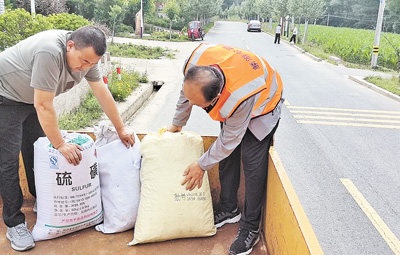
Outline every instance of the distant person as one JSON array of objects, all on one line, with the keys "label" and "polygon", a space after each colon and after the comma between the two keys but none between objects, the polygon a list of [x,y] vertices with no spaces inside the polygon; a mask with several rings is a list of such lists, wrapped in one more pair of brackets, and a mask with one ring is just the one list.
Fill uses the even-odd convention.
[{"label": "distant person", "polygon": [[[204,172],[211,169],[219,162],[219,177],[221,186],[219,207],[214,216],[214,224],[218,228],[228,223],[235,223],[240,221],[240,227],[236,238],[230,247],[229,255],[249,254],[260,239],[260,232],[259,228],[262,207],[265,196],[268,168],[268,152],[280,119],[282,102],[282,91],[283,87],[279,74],[269,65],[267,61],[251,52],[228,46],[222,45],[201,44],[191,55],[184,66],[184,81],[173,120],[168,132],[180,132],[190,116],[193,105],[201,107],[215,120],[220,122],[221,130],[216,140],[204,154],[195,162],[188,166],[184,173],[185,178],[182,185],[186,185],[186,189],[191,190],[197,187],[201,187]],[[237,194],[240,181],[241,161],[243,165],[245,184],[245,197],[243,209],[238,207]]]},{"label": "distant person", "polygon": [[0,191],[3,202],[3,219],[7,227],[6,237],[10,240],[12,248],[19,251],[29,250],[35,246],[34,239],[25,222],[25,216],[21,209],[23,202],[23,196],[19,182],[19,154],[21,150],[30,193],[36,198],[33,164],[34,150],[33,143],[40,137],[47,136],[54,148],[58,150],[71,164],[78,165],[82,159],[81,146],[77,144],[65,142],[60,131],[53,102],[54,97],[69,90],[85,78],[88,82],[96,98],[116,129],[121,140],[128,147],[134,144],[133,132],[124,126],[113,98],[107,87],[103,82],[98,63],[106,49],[106,37],[101,30],[93,26],[85,26],[73,32],[61,30],[49,30],[38,33],[24,40],[0,53]]},{"label": "distant person", "polygon": [[290,42],[294,41],[293,42],[295,45],[296,43],[296,38],[298,30],[297,29],[296,25],[294,25],[294,28],[292,30],[292,37],[290,38]]},{"label": "distant person", "polygon": [[276,28],[275,39],[274,43],[276,44],[276,43],[280,44],[281,29],[281,25],[279,23],[278,26]]}]

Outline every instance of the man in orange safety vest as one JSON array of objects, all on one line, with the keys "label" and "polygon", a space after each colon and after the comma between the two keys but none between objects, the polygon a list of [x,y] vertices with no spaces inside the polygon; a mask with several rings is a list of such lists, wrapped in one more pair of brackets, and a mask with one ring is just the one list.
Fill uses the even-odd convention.
[{"label": "man in orange safety vest", "polygon": [[[219,208],[214,217],[215,227],[221,227],[225,224],[240,222],[239,232],[229,250],[229,254],[249,254],[257,243],[259,239],[259,226],[261,218],[261,209],[266,187],[268,168],[268,152],[281,115],[282,95],[282,82],[278,73],[262,58],[248,51],[224,45],[201,44],[193,52],[184,65],[184,81],[174,118],[168,130],[172,132],[180,132],[188,119],[193,105],[199,106],[206,110],[211,118],[221,123],[221,131],[216,140],[202,156],[184,171],[185,179],[182,184],[189,190],[193,190],[196,186],[201,188],[204,171],[210,170],[215,164],[219,163],[219,175],[221,186],[220,201]],[[243,208],[239,210],[237,200],[237,193],[239,185],[241,160],[245,176],[245,199]]]}]

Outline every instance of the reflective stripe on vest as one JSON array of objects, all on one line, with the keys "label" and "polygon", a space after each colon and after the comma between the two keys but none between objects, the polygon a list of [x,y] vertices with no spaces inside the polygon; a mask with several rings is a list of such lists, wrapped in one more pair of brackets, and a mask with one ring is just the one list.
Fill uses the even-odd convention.
[{"label": "reflective stripe on vest", "polygon": [[[188,62],[184,70],[185,74],[190,67],[197,65],[210,65],[217,64],[225,75],[226,83],[219,99],[209,114],[215,120],[222,121],[231,116],[240,104],[251,96],[255,96],[255,105],[252,112],[252,117],[255,117],[266,114],[274,109],[281,98],[282,92],[282,83],[278,73],[264,60],[253,53],[229,46],[219,45],[202,44],[197,47],[189,58]],[[232,65],[233,61],[236,64]]]}]

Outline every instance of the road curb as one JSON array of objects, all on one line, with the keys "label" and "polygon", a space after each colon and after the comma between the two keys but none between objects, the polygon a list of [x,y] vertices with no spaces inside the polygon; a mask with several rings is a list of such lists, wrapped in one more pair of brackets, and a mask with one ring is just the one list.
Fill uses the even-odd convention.
[{"label": "road curb", "polygon": [[314,60],[318,62],[322,62],[322,59],[313,55],[312,54],[308,52],[304,52],[304,54],[308,56]]},{"label": "road curb", "polygon": [[[290,46],[294,47],[294,48],[303,54],[307,55],[309,57],[318,62],[322,62],[322,59],[313,55],[310,53],[301,48],[294,44],[292,44],[289,42],[281,38],[281,41],[289,45]],[[273,37],[275,37],[276,36],[270,33],[271,32],[264,31],[263,32]]]},{"label": "road curb", "polygon": [[[153,85],[149,83],[140,83],[139,87],[133,90],[132,94],[129,97],[128,96],[124,102],[117,102],[116,104],[120,115],[122,120],[124,123],[128,121],[131,116],[146,102],[153,92]],[[105,114],[103,113],[102,118],[101,116],[101,121],[105,121],[107,125],[112,126],[111,122]],[[87,130],[91,130],[89,129],[84,129]]]},{"label": "road curb", "polygon": [[293,47],[302,53],[303,53],[307,52],[305,50],[301,48],[296,45],[292,45]]},{"label": "road curb", "polygon": [[121,116],[123,122],[126,122],[147,100],[153,92],[153,85],[149,83],[144,83],[146,84],[140,84],[140,86],[133,91],[131,95],[127,98],[125,102],[118,103],[117,106]]},{"label": "road curb", "polygon": [[[381,88],[369,82],[364,80],[365,77],[357,76],[353,76],[349,75],[348,78],[360,84],[377,92],[381,94],[397,101],[400,102],[400,96],[399,96]],[[322,59],[313,55],[301,48],[294,44],[290,44],[290,43],[284,40],[281,40],[284,42],[288,44],[309,57],[318,62],[322,62]],[[268,32],[264,31],[263,32],[273,37],[276,36]]]},{"label": "road curb", "polygon": [[364,77],[358,76],[353,76],[349,75],[348,77],[349,79],[354,81],[381,94],[397,101],[400,102],[400,96],[399,96],[381,88],[369,82],[364,80]]}]

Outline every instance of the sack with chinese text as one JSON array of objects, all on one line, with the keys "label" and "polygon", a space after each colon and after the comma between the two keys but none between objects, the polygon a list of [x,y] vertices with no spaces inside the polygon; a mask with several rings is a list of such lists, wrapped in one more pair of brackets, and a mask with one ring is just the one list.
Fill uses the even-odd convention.
[{"label": "sack with chinese text", "polygon": [[93,139],[89,136],[84,134],[70,133],[63,133],[65,142],[78,144],[83,147],[82,155],[82,159],[79,165],[75,166],[69,163],[61,153],[52,146],[47,137],[39,138],[34,144],[34,165],[35,181],[37,197],[37,220],[32,232],[35,241],[55,238],[82,229],[98,224],[103,220],[98,171],[96,153]]},{"label": "sack with chinese text", "polygon": [[183,173],[188,166],[199,158],[203,152],[203,142],[200,136],[190,132],[172,133],[168,131],[161,135],[156,135],[150,134],[144,137],[141,144],[142,163],[140,175],[141,177],[141,197],[137,219],[134,231],[134,240],[128,244],[133,245],[141,243],[155,242],[179,238],[200,237],[215,235],[216,231],[214,224],[213,212],[211,195],[207,172],[203,175],[203,183],[200,189],[196,187],[193,191],[186,190],[181,184],[184,178]]}]

